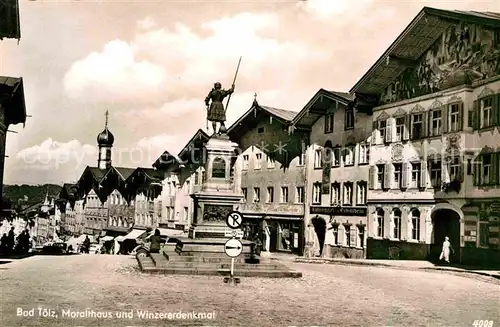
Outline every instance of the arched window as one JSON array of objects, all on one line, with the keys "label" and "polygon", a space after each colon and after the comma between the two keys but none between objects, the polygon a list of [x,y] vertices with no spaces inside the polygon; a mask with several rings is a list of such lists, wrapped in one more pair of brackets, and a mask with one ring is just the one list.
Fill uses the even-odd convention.
[{"label": "arched window", "polygon": [[393,238],[397,239],[401,239],[401,212],[399,209],[395,208],[393,211],[393,222],[394,226],[393,233]]},{"label": "arched window", "polygon": [[212,165],[212,177],[217,178],[225,178],[226,176],[226,163],[224,159],[220,157],[216,157],[213,162]]},{"label": "arched window", "polygon": [[384,211],[382,208],[378,208],[376,211],[377,217],[377,234],[375,234],[379,237],[384,237]]},{"label": "arched window", "polygon": [[415,240],[420,240],[420,211],[417,209],[413,209],[411,212],[412,233],[412,239]]}]

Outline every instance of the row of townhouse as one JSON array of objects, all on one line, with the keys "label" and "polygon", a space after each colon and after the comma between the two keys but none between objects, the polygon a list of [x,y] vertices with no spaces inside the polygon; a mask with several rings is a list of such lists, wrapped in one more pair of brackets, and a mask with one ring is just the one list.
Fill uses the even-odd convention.
[{"label": "row of townhouse", "polygon": [[[244,198],[238,209],[245,216],[245,224],[252,234],[257,233],[264,218],[271,232],[271,251],[285,251],[307,256],[419,259],[436,258],[446,235],[458,251],[455,261],[472,262],[499,260],[500,210],[500,158],[498,145],[500,140],[500,18],[487,13],[445,11],[426,7],[420,13],[348,93],[319,90],[299,113],[260,105],[255,99],[250,109],[228,129],[227,134],[240,147],[232,163],[231,174],[236,189]],[[206,178],[205,168],[206,144],[211,137],[200,129],[177,156],[166,151],[150,168],[127,169],[110,167],[110,146],[103,141],[100,163],[103,159],[105,168],[88,168],[78,183],[80,192],[97,200],[92,217],[87,215],[86,226],[96,231],[108,227],[163,227],[188,231],[196,211],[191,195],[200,190]],[[110,204],[109,194],[122,197],[130,211],[117,221],[107,208],[104,214],[97,209]],[[137,183],[130,183],[137,174]]]}]

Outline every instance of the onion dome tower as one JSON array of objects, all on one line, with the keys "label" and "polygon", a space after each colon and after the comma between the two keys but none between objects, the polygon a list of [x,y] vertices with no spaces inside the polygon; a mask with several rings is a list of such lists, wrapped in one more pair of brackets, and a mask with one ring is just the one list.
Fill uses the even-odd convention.
[{"label": "onion dome tower", "polygon": [[105,128],[97,137],[97,141],[99,149],[98,160],[98,169],[109,169],[111,166],[111,152],[114,141],[114,137],[112,133],[108,130],[108,118],[109,114],[106,110],[105,117]]}]

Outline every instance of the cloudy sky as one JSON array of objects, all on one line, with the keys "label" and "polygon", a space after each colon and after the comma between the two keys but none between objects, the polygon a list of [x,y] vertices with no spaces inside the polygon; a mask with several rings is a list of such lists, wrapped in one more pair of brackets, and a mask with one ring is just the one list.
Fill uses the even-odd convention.
[{"label": "cloudy sky", "polygon": [[4,180],[6,184],[64,183],[78,180],[86,165],[97,165],[96,135],[104,129],[104,111],[109,110],[109,127],[115,136],[114,165],[127,167],[150,166],[165,149],[175,153],[183,147],[197,129],[205,127],[205,108],[203,100],[215,81],[219,81],[227,88],[231,84],[239,57],[243,57],[236,86],[228,111],[228,126],[251,106],[254,92],[260,104],[299,111],[319,88],[341,91],[348,91],[424,6],[432,6],[437,8],[500,11],[500,2],[492,1],[376,1],[372,0],[244,1],[122,1],[20,0],[22,37],[19,44],[14,40],[0,41],[0,75],[24,77],[27,110],[30,115],[25,128],[17,125],[9,128],[20,133],[8,133]]}]

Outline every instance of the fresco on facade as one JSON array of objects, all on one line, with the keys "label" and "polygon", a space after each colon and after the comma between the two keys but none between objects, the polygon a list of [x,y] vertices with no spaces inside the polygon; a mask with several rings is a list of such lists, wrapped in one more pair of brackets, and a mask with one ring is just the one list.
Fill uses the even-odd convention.
[{"label": "fresco on facade", "polygon": [[416,67],[407,69],[392,83],[385,89],[381,96],[381,103],[389,103],[419,96],[478,80],[485,79],[500,74],[500,32],[491,30],[483,26],[469,24],[451,25],[442,36],[422,55]]}]

